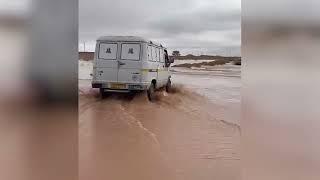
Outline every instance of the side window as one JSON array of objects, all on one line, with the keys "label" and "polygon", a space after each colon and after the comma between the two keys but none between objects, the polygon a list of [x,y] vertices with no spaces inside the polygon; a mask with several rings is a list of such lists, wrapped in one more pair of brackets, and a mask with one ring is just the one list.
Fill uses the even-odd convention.
[{"label": "side window", "polygon": [[164,56],[163,52],[164,54],[163,49],[160,49],[160,57],[159,55],[160,59],[160,62],[163,63],[165,62],[164,57]]},{"label": "side window", "polygon": [[148,61],[152,61],[152,48],[149,44],[147,47],[147,51]]},{"label": "side window", "polygon": [[157,48],[156,47],[152,47],[152,61],[157,61],[158,57]]},{"label": "side window", "polygon": [[157,61],[160,62],[160,49],[158,48],[156,49],[157,53]]},{"label": "side window", "polygon": [[113,43],[112,44],[110,43],[100,43],[99,48],[98,58],[101,59],[113,60],[117,59],[117,44]]},{"label": "side window", "polygon": [[121,59],[130,60],[140,60],[140,44],[122,44],[121,53]]}]

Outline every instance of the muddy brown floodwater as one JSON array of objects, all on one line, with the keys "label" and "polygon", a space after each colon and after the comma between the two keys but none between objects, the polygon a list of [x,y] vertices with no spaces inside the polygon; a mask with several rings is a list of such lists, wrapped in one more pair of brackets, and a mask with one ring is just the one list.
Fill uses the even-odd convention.
[{"label": "muddy brown floodwater", "polygon": [[154,103],[149,103],[144,92],[133,96],[123,95],[113,95],[105,99],[99,98],[99,92],[89,88],[80,88],[79,95],[79,167],[80,179],[106,179],[121,180],[125,179],[138,180],[177,179],[186,180],[207,179],[232,180],[241,179],[240,160],[240,126],[217,119],[215,115],[215,106],[205,98],[182,87],[175,87],[175,92],[168,94],[164,92],[158,92],[158,100]]}]

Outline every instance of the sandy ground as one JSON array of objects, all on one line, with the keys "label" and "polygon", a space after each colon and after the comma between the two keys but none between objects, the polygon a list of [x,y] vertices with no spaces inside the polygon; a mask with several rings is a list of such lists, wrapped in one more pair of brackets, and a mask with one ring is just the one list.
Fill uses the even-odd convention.
[{"label": "sandy ground", "polygon": [[191,60],[193,59],[185,60],[181,60],[175,59],[174,63],[170,65],[172,66],[186,63],[192,63],[190,64],[195,63],[210,62],[215,61],[216,60]]},{"label": "sandy ground", "polygon": [[[155,104],[148,101],[145,92],[134,96],[116,94],[104,99],[99,98],[99,92],[90,88],[90,80],[79,80],[79,86],[79,171],[81,179],[179,179],[183,180],[204,179],[234,180],[241,178],[240,159],[240,132],[238,112],[240,108],[240,96],[239,77],[226,77],[210,75],[181,74],[174,74],[175,92],[168,94],[162,91],[158,92],[158,100]],[[187,77],[192,83],[182,85],[177,83]],[[234,104],[234,108],[228,108],[230,104]],[[208,81],[213,83],[203,83]]]}]

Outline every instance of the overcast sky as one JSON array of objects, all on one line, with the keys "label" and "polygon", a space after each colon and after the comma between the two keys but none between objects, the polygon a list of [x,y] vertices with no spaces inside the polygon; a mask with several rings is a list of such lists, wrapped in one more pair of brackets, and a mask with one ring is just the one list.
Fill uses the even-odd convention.
[{"label": "overcast sky", "polygon": [[134,35],[146,37],[152,40],[163,44],[171,50],[179,50],[183,54],[193,53],[197,55],[204,54],[240,55],[241,35],[241,0],[88,0],[79,0],[79,49],[83,51],[83,42],[86,42],[86,51],[94,51],[95,40],[100,36],[107,35]]}]

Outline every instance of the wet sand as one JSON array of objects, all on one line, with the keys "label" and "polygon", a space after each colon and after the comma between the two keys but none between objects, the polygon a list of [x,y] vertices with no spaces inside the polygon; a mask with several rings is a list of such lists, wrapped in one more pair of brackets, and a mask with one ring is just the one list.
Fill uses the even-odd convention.
[{"label": "wet sand", "polygon": [[134,96],[122,95],[113,95],[105,99],[101,99],[98,92],[90,88],[80,87],[79,94],[79,171],[80,179],[132,179],[136,180],[147,179],[179,179],[184,180],[205,179],[233,180],[241,178],[240,161],[240,129],[238,125],[227,122],[222,119],[217,118],[216,105],[205,98],[178,85],[174,93],[168,94],[159,91],[157,103],[150,103],[143,92]]}]

